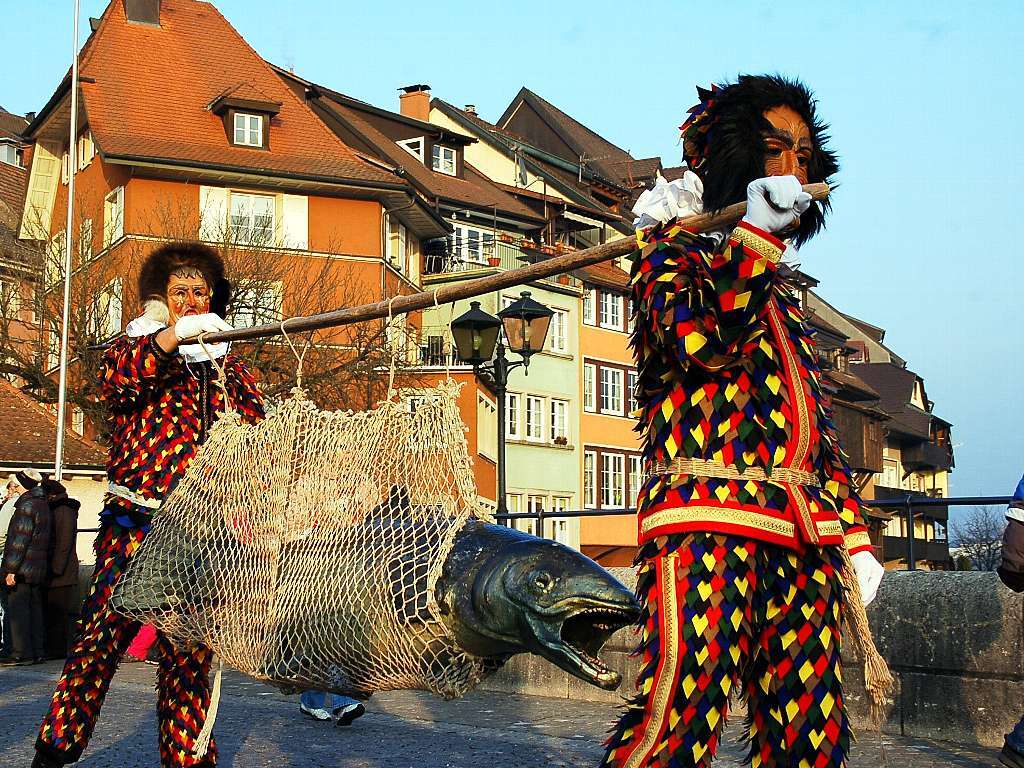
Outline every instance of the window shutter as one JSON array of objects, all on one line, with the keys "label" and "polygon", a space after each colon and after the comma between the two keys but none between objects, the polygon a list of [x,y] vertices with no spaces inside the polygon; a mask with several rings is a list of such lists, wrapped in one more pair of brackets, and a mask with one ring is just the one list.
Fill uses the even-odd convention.
[{"label": "window shutter", "polygon": [[56,194],[60,160],[45,143],[39,142],[36,146],[33,155],[26,203],[23,213],[19,237],[34,240],[46,240],[49,236],[53,203]]},{"label": "window shutter", "polygon": [[308,197],[300,195],[286,195],[282,195],[282,210],[280,236],[280,246],[284,247],[304,250],[308,250]]},{"label": "window shutter", "polygon": [[217,187],[200,186],[199,193],[200,222],[199,231],[199,239],[203,241],[222,242],[225,238],[227,222],[228,189]]}]

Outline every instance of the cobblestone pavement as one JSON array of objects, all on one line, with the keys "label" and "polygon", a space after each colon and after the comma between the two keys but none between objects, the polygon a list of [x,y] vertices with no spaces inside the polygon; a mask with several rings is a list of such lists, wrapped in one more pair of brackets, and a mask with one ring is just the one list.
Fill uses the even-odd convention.
[{"label": "cobblestone pavement", "polygon": [[[600,745],[616,711],[606,705],[556,699],[477,692],[451,703],[417,692],[390,692],[373,696],[365,716],[346,729],[308,719],[298,713],[296,696],[287,696],[235,673],[226,673],[216,730],[222,765],[250,768],[286,766],[348,768],[532,768],[595,765],[602,752]],[[157,765],[154,667],[135,663],[123,665],[114,681],[92,742],[79,765],[85,768],[126,768]],[[0,768],[29,768],[36,731],[61,665],[51,662],[42,666],[0,669]],[[857,742],[850,768],[991,768],[998,764],[995,750],[863,733]],[[741,764],[741,718],[733,718],[716,768],[738,768]]]}]

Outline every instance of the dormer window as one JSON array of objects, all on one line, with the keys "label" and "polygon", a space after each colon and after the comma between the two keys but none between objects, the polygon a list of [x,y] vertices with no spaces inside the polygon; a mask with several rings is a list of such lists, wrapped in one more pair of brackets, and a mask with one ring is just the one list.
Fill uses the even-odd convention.
[{"label": "dormer window", "polygon": [[423,164],[424,159],[424,154],[423,149],[424,141],[423,137],[417,137],[415,138],[397,141],[398,145],[414,156]]},{"label": "dormer window", "polygon": [[456,157],[457,153],[455,149],[441,145],[435,144],[432,149],[432,169],[444,174],[454,176],[456,175]]},{"label": "dormer window", "polygon": [[208,106],[209,110],[222,118],[228,142],[233,146],[270,150],[270,132],[272,120],[279,112],[282,104],[271,100],[249,83],[241,83],[214,99]]},{"label": "dormer window", "polygon": [[240,112],[234,112],[234,144],[242,146],[264,147],[264,116],[260,115]]}]

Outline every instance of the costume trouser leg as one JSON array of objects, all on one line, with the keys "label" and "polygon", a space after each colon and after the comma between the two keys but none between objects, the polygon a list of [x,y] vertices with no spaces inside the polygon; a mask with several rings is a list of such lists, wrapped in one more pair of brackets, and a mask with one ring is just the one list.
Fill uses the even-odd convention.
[{"label": "costume trouser leg", "polygon": [[[110,610],[108,603],[114,587],[143,538],[144,531],[112,525],[103,528],[96,544],[96,564],[89,593],[83,605],[79,633],[69,650],[62,675],[57,684],[49,710],[42,723],[36,748],[66,763],[78,760],[88,743],[93,731],[105,696],[123,653],[140,625]],[[160,718],[160,746],[162,766],[216,765],[216,748],[212,739],[207,757],[199,761],[191,754],[192,741],[202,726],[209,697],[208,677],[209,650],[179,652],[163,649],[158,689],[158,714]],[[196,727],[174,727],[174,720],[198,722]],[[177,696],[179,710],[171,712],[171,702]]]},{"label": "costume trouser leg", "polygon": [[603,766],[622,768],[657,766],[684,768],[709,765],[716,751],[733,687],[745,681],[751,724],[751,765],[833,768],[843,766],[850,736],[840,691],[838,614],[842,590],[836,565],[838,554],[831,550],[810,550],[800,557],[780,548],[737,537],[700,533],[673,537],[652,556],[641,562],[637,593],[643,603],[640,675],[637,682],[638,695],[627,707],[608,742]]}]

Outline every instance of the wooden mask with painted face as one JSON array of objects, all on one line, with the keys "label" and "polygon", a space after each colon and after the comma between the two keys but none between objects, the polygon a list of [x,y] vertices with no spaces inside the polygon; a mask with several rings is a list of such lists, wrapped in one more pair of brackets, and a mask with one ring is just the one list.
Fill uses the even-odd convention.
[{"label": "wooden mask with painted face", "polygon": [[803,184],[808,184],[808,171],[813,149],[810,130],[806,123],[795,110],[787,106],[776,106],[765,111],[764,116],[772,128],[762,133],[765,144],[765,176],[793,175]]}]

